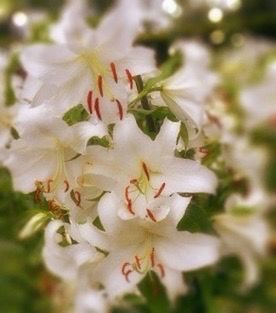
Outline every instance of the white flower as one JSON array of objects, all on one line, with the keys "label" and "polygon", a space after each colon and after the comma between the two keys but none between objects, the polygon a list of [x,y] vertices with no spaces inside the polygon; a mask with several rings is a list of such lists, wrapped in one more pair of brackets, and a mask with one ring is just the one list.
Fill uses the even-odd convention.
[{"label": "white flower", "polygon": [[[45,244],[43,250],[43,258],[46,265],[49,270],[54,274],[66,280],[72,281],[76,280],[82,268],[85,264],[89,263],[90,265],[99,261],[102,257],[100,253],[93,247],[89,243],[82,241],[72,244],[72,239],[80,239],[74,237],[73,232],[70,232],[70,225],[57,220],[55,220],[48,224],[45,230]],[[64,238],[57,231],[63,227],[65,239],[70,242],[67,242],[67,246],[61,246],[60,244]]]},{"label": "white flower", "polygon": [[264,179],[264,174],[265,166],[267,162],[268,158],[268,154],[266,150],[262,147],[252,145],[246,137],[239,136],[229,133],[224,138],[223,154],[227,165],[234,169],[235,173],[238,178],[244,178],[248,179],[250,184],[251,188],[260,187],[263,185]]},{"label": "white flower", "polygon": [[247,89],[242,90],[240,98],[241,100],[241,104],[246,114],[246,119],[245,119],[247,126],[251,128],[259,125],[260,124],[266,125],[270,120],[275,126],[276,120],[276,104],[275,106],[276,98],[275,84],[276,82],[276,63],[270,65],[268,69],[265,77],[263,81],[257,85],[246,88]]},{"label": "white flower", "polygon": [[76,185],[76,178],[82,174],[81,168],[82,164],[78,159],[73,160],[76,155],[85,153],[87,141],[93,136],[104,136],[106,133],[104,127],[99,124],[95,126],[87,122],[78,123],[70,127],[62,120],[54,117],[50,111],[42,108],[25,110],[18,122],[18,128],[20,132],[20,139],[13,141],[9,153],[8,159],[4,162],[11,172],[15,189],[24,193],[28,193],[36,190],[37,197],[42,193],[48,194],[49,198],[56,197],[61,201]]},{"label": "white flower", "polygon": [[203,123],[204,113],[204,104],[213,90],[215,85],[217,82],[217,78],[209,69],[209,58],[208,51],[199,43],[190,41],[186,42],[177,42],[173,47],[173,49],[180,49],[185,60],[184,65],[173,75],[164,81],[160,83],[161,90],[158,97],[158,93],[153,95],[155,104],[158,105],[163,102],[168,106],[178,119],[186,123],[189,128],[201,129]]},{"label": "white flower", "polygon": [[[123,119],[126,113],[128,96],[134,87],[133,76],[150,72],[154,69],[154,58],[152,50],[141,47],[131,47],[136,35],[133,23],[128,23],[128,19],[125,19],[125,13],[118,9],[112,12],[104,18],[98,28],[90,31],[90,36],[82,43],[71,42],[67,44],[35,45],[26,48],[21,55],[21,61],[29,76],[26,83],[26,88],[31,90],[27,94],[35,93],[35,97],[29,99],[34,106],[44,103],[61,115],[73,106],[82,103],[90,114],[97,120],[102,120],[107,123],[111,123]],[[34,93],[32,84],[27,82],[35,78],[40,81],[41,86],[36,86]]]},{"label": "white flower", "polygon": [[157,137],[153,141],[139,129],[133,116],[129,116],[122,121],[116,124],[113,134],[113,148],[108,150],[100,147],[88,147],[88,153],[91,157],[91,175],[99,175],[106,177],[105,184],[102,189],[108,191],[114,191],[120,196],[121,202],[119,214],[124,219],[129,219],[137,216],[155,221],[165,218],[169,211],[168,197],[175,193],[196,193],[200,192],[211,193],[215,191],[217,181],[215,175],[209,170],[195,161],[184,159],[174,157],[174,154],[180,123],[176,123],[165,120]]},{"label": "white flower", "polygon": [[[98,279],[105,287],[108,295],[112,298],[134,290],[137,283],[150,271],[155,271],[167,288],[169,295],[172,299],[186,290],[183,280],[181,272],[193,270],[212,264],[218,259],[218,241],[215,237],[199,233],[193,234],[188,232],[177,231],[176,226],[182,217],[191,198],[184,198],[178,195],[172,196],[170,202],[171,209],[167,218],[160,222],[156,223],[139,219],[134,219],[126,221],[120,219],[117,215],[118,207],[122,204],[114,193],[108,193],[100,201],[98,207],[99,217],[104,228],[107,241],[101,248],[109,252],[106,258],[96,266],[91,277],[96,280]],[[79,225],[82,237],[93,242],[90,232],[93,231],[93,224]]]},{"label": "white flower", "polygon": [[[249,197],[244,199],[240,196],[234,194],[226,201],[226,212],[215,216],[215,228],[221,237],[223,244],[221,245],[222,249],[222,253],[226,255],[231,254],[237,255],[241,260],[245,268],[245,272],[244,287],[250,287],[257,282],[259,277],[258,262],[266,253],[266,246],[269,236],[269,231],[268,226],[261,214],[262,207],[258,207],[260,204],[260,194],[252,192],[252,193]],[[266,199],[265,198],[261,200],[265,203]]]}]

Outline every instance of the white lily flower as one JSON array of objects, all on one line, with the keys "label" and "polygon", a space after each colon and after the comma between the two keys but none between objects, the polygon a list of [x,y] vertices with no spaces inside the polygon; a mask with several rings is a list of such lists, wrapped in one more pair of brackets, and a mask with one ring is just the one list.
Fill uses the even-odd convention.
[{"label": "white lily flower", "polygon": [[233,194],[226,202],[226,212],[218,215],[214,219],[215,221],[214,226],[221,238],[223,243],[221,247],[223,255],[229,255],[233,254],[238,256],[243,264],[245,269],[244,287],[250,287],[258,281],[259,276],[258,261],[265,256],[269,234],[268,226],[262,215],[263,207],[258,207],[261,203],[265,204],[266,198],[260,198],[260,192],[253,192],[246,198]]},{"label": "white lily flower", "polygon": [[56,220],[49,223],[46,228],[45,233],[45,244],[43,250],[43,258],[46,265],[49,270],[54,274],[66,280],[72,281],[76,280],[79,274],[82,267],[86,264],[90,264],[97,263],[103,256],[93,247],[85,241],[78,242],[75,244],[71,243],[65,247],[60,245],[60,243],[62,240],[62,236],[57,232],[61,227],[65,227],[66,237],[70,242],[70,238],[75,239],[70,232],[70,225],[57,220]]},{"label": "white lily flower", "polygon": [[[133,76],[150,72],[154,70],[154,54],[152,50],[142,47],[132,47],[136,32],[135,25],[129,21],[122,9],[116,9],[104,18],[97,29],[91,29],[90,34],[83,43],[70,42],[66,44],[40,45],[34,45],[26,48],[21,55],[22,64],[28,73],[30,80],[37,79],[41,82],[41,86],[33,99],[29,99],[34,106],[44,103],[54,109],[57,114],[63,114],[77,104],[82,103],[90,114],[97,120],[102,120],[107,123],[111,123],[123,119],[126,113],[128,96],[134,87]],[[25,93],[31,95],[33,91],[32,84],[28,84],[28,78],[25,86],[32,90]]]},{"label": "white lily flower", "polygon": [[18,122],[18,128],[20,132],[20,139],[13,141],[9,152],[9,156],[4,163],[12,173],[13,183],[16,190],[28,193],[36,190],[36,197],[42,193],[47,194],[48,198],[53,198],[57,197],[58,201],[63,201],[66,195],[76,186],[76,178],[82,174],[82,164],[80,160],[73,158],[80,154],[85,154],[87,141],[93,136],[104,136],[106,133],[105,128],[99,124],[96,126],[88,122],[84,122],[78,123],[70,127],[63,121],[53,116],[47,109],[36,108],[27,110],[21,117]]},{"label": "white lily flower", "polygon": [[153,141],[139,129],[133,116],[129,116],[122,121],[116,124],[113,135],[113,149],[108,150],[101,147],[88,147],[88,153],[91,157],[92,166],[91,171],[92,175],[100,175],[106,177],[105,184],[102,189],[108,191],[114,191],[121,197],[121,202],[119,214],[124,219],[129,219],[137,216],[155,221],[165,218],[169,211],[168,197],[175,193],[196,193],[200,192],[209,193],[214,193],[217,182],[215,175],[208,169],[201,165],[196,161],[178,158],[174,156],[180,123],[176,123],[165,120],[158,135]]},{"label": "white lily flower", "polygon": [[166,104],[178,119],[186,123],[190,132],[194,129],[201,129],[204,119],[204,104],[212,92],[218,81],[217,77],[209,70],[209,57],[207,49],[199,43],[191,41],[185,42],[182,41],[175,44],[173,48],[181,51],[185,60],[184,65],[173,75],[164,81],[160,83],[161,92],[153,94],[153,100],[156,105]]},{"label": "white lily flower", "polygon": [[266,75],[264,79],[261,83],[254,86],[249,87],[243,90],[240,97],[242,106],[245,111],[246,115],[246,123],[249,128],[255,127],[261,124],[265,125],[271,122],[274,126],[276,123],[276,104],[275,106],[276,96],[275,86],[276,80],[276,63],[272,63],[269,67],[267,71]]},{"label": "white lily flower", "polygon": [[[120,199],[113,193],[108,193],[100,200],[98,208],[99,217],[104,228],[107,241],[102,248],[109,252],[108,256],[100,263],[94,269],[92,277],[96,280],[99,279],[106,289],[108,295],[112,298],[134,290],[136,285],[149,271],[155,271],[163,283],[167,288],[169,296],[173,299],[178,295],[186,291],[186,287],[184,284],[181,272],[193,270],[212,264],[218,260],[218,249],[219,241],[213,236],[198,233],[194,234],[184,231],[177,231],[176,227],[185,212],[186,208],[190,202],[190,198],[184,198],[178,195],[172,196],[170,201],[171,209],[167,218],[160,222],[156,223],[139,219],[134,219],[127,221],[120,219],[117,215],[118,208],[121,204]],[[80,231],[82,235],[87,241],[93,240],[89,230],[93,229],[93,224],[80,225]]]}]

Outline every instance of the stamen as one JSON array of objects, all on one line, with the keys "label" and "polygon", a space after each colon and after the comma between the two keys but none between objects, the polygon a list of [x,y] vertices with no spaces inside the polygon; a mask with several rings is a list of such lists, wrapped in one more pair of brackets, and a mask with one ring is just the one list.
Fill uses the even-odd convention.
[{"label": "stamen", "polygon": [[89,113],[92,114],[93,112],[93,92],[91,91],[89,91],[87,97],[87,102]]},{"label": "stamen", "polygon": [[158,191],[154,196],[154,198],[158,198],[161,194],[163,191],[165,187],[165,183],[162,183],[162,184],[159,189]]},{"label": "stamen", "polygon": [[135,211],[134,213],[132,206],[132,201],[130,201],[132,200],[128,201],[127,206],[128,211],[133,215],[135,215]]},{"label": "stamen", "polygon": [[94,106],[96,114],[99,120],[103,120],[102,119],[99,106],[99,98],[96,98],[95,102],[95,106]]},{"label": "stamen", "polygon": [[128,277],[130,273],[134,272],[133,271],[129,269],[128,271],[127,268],[132,266],[131,265],[131,264],[127,262],[123,264],[121,271],[123,275],[124,275],[127,282],[131,282],[129,281],[129,277]]},{"label": "stamen", "polygon": [[74,198],[75,199],[73,199],[77,206],[80,206],[81,200],[81,196],[80,192],[76,191],[73,192]]},{"label": "stamen", "polygon": [[111,70],[113,75],[113,78],[116,83],[118,83],[118,77],[115,64],[113,62],[109,65],[111,66]]},{"label": "stamen", "polygon": [[47,189],[46,193],[50,193],[51,191],[51,185],[53,182],[52,178],[51,180],[50,178],[47,182]]},{"label": "stamen", "polygon": [[116,101],[118,108],[120,120],[124,119],[123,118],[123,108],[121,102],[117,99],[114,100]]},{"label": "stamen", "polygon": [[103,93],[103,78],[100,74],[98,77],[98,88],[101,96],[102,98],[104,94]]},{"label": "stamen", "polygon": [[135,256],[135,261],[138,269],[141,270],[141,264],[140,260],[138,256]]},{"label": "stamen", "polygon": [[133,89],[133,77],[129,70],[127,68],[125,71],[127,76],[128,82],[129,80],[130,88],[131,89]]},{"label": "stamen", "polygon": [[37,189],[34,194],[34,201],[36,202],[40,202],[41,201],[40,197],[42,192],[40,189]]},{"label": "stamen", "polygon": [[204,147],[200,147],[199,150],[199,152],[205,155],[208,155],[208,151],[209,153],[208,148]]},{"label": "stamen", "polygon": [[127,202],[131,202],[131,199],[129,197],[129,190],[130,186],[127,186],[125,189],[125,197],[127,201]]},{"label": "stamen", "polygon": [[68,192],[70,186],[69,185],[68,181],[66,180],[64,181],[65,187],[64,193],[65,191],[65,193]]},{"label": "stamen", "polygon": [[164,278],[165,276],[165,271],[163,265],[159,264],[157,264],[158,269],[159,268],[161,276],[161,278]]},{"label": "stamen", "polygon": [[154,267],[155,265],[155,250],[153,247],[151,254],[150,253],[151,266]]},{"label": "stamen", "polygon": [[136,179],[131,179],[130,182],[132,184],[137,184],[138,180]]},{"label": "stamen", "polygon": [[148,169],[145,163],[143,161],[142,164],[143,169],[148,181],[150,180],[150,177]]},{"label": "stamen", "polygon": [[146,209],[147,213],[148,213],[148,217],[154,222],[158,222],[157,221],[155,217],[151,211],[152,210]]}]

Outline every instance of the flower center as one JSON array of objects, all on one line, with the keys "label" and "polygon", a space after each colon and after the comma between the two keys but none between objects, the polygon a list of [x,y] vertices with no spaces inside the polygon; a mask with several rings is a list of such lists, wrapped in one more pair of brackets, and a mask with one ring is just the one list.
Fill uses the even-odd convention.
[{"label": "flower center", "polygon": [[[135,178],[130,180],[129,185],[126,186],[125,191],[125,197],[127,210],[133,215],[135,215],[135,203],[140,196],[144,197],[147,203],[151,200],[160,197],[165,188],[165,182],[162,183],[158,188],[154,188],[151,184],[151,173],[153,173],[147,166],[143,161],[141,167],[141,173],[139,178]],[[147,217],[151,219],[152,221],[156,222],[157,220],[154,215],[151,209],[147,207],[145,209],[147,213]]]},{"label": "flower center", "polygon": [[159,274],[161,278],[164,278],[165,274],[164,266],[157,260],[156,255],[155,249],[152,245],[152,244],[151,240],[147,240],[144,245],[142,251],[139,251],[130,262],[126,262],[122,265],[121,272],[122,274],[125,278],[127,282],[131,282],[129,277],[131,273],[136,272],[142,275],[145,275],[148,271],[153,270]]},{"label": "flower center", "polygon": [[36,181],[35,183],[36,187],[35,196],[35,200],[39,201],[42,193],[51,193],[56,192],[63,184],[64,188],[64,193],[68,192],[70,188],[69,182],[68,181],[66,177],[67,177],[65,164],[65,155],[64,147],[61,146],[61,144],[57,143],[56,150],[56,167],[52,177],[44,181]]},{"label": "flower center", "polygon": [[[95,112],[96,115],[99,120],[102,120],[102,113],[101,106],[103,98],[107,98],[110,103],[116,105],[118,113],[120,120],[122,120],[124,112],[122,102],[118,97],[114,91],[112,85],[113,80],[117,84],[119,84],[119,75],[116,64],[113,62],[106,64],[102,61],[100,55],[100,51],[96,51],[81,54],[81,59],[88,67],[91,73],[92,79],[92,86],[94,86],[94,90],[89,90],[87,93],[87,98],[86,102],[88,110],[91,115]],[[125,75],[129,83],[130,89],[133,89],[133,77],[131,73],[128,69],[125,69]]]}]

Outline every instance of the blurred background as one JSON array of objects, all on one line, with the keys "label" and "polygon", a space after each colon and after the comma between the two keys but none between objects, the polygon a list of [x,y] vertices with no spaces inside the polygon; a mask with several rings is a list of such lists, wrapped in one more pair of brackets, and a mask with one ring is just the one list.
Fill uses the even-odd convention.
[{"label": "blurred background", "polygon": [[[138,42],[156,48],[159,63],[166,59],[168,46],[177,38],[200,38],[209,46],[214,55],[214,66],[225,78],[225,98],[235,99],[237,89],[248,81],[247,73],[251,71],[250,79],[262,71],[262,62],[266,62],[270,58],[275,58],[276,20],[276,0],[189,0],[163,0],[162,9],[171,19],[170,27],[141,35],[137,40]],[[20,240],[18,235],[33,211],[37,209],[32,197],[13,192],[8,172],[0,167],[0,313],[31,313],[70,312],[70,288],[64,287],[44,269],[40,256],[43,239],[43,231],[26,240]],[[194,289],[189,295],[180,299],[175,312],[184,313],[271,313],[276,311],[276,269],[275,258],[271,257],[265,263],[262,270],[263,279],[255,288],[245,293],[239,292],[238,287],[242,271],[239,262],[230,258],[222,261],[217,273],[203,271],[196,275],[192,273],[187,276],[187,280],[193,282]],[[32,41],[48,41],[48,26],[57,19],[65,1],[59,0],[0,0],[0,49],[4,51],[11,48],[17,50],[22,44]],[[265,131],[257,129],[253,135],[256,143],[266,144],[270,152],[270,158],[265,180],[267,190],[272,194],[276,192],[276,134],[275,127]],[[91,25],[96,25],[100,18],[114,1],[110,0],[90,0],[93,14],[90,21]],[[137,303],[136,308],[125,312],[165,312],[162,308],[162,300],[152,299],[149,294],[149,299],[154,305],[149,306]],[[19,70],[16,64],[11,63],[6,70],[6,79],[9,79],[9,74]],[[272,256],[276,251],[276,242],[272,242],[270,248]],[[275,224],[275,212],[271,211],[268,218]],[[12,103],[12,95],[9,96],[6,104]],[[238,71],[242,72],[238,80],[235,75]],[[265,58],[262,58],[262,51],[265,51]],[[124,312],[122,308],[115,312]],[[253,44],[258,40],[258,45]]]}]

